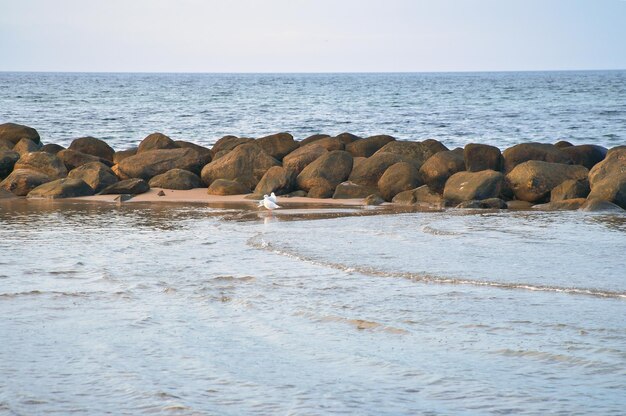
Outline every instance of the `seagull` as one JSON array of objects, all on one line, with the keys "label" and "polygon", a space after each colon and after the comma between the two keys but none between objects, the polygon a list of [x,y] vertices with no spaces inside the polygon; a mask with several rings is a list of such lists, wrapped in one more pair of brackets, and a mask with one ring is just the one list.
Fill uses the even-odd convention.
[{"label": "seagull", "polygon": [[269,210],[271,211],[274,209],[281,208],[280,206],[276,204],[276,198],[274,194],[272,192],[272,195],[268,197],[267,195],[264,195],[264,198],[262,202],[264,207]]},{"label": "seagull", "polygon": [[263,200],[258,201],[258,207],[262,207],[265,206],[264,202],[266,199],[270,201],[275,204],[277,204],[277,198],[274,192],[273,191],[269,197],[267,194],[263,195]]}]

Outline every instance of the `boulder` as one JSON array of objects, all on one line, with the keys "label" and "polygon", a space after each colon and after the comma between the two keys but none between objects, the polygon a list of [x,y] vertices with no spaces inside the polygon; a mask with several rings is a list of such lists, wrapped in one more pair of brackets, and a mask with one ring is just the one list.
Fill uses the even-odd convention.
[{"label": "boulder", "polygon": [[238,146],[233,150],[224,156],[208,164],[202,169],[201,176],[204,183],[209,185],[217,179],[223,179],[236,180],[242,184],[249,190],[255,188],[258,183],[265,173],[273,166],[280,166],[280,162],[270,156],[260,147],[255,143],[246,143]]},{"label": "boulder", "polygon": [[380,179],[388,168],[396,163],[404,161],[403,157],[397,154],[389,153],[378,153],[359,163],[355,168],[354,166],[349,178],[350,181],[367,187],[376,188]]},{"label": "boulder", "polygon": [[276,159],[281,160],[288,154],[298,148],[300,144],[296,142],[291,134],[283,132],[284,133],[279,133],[257,139],[256,142],[267,154]]},{"label": "boulder", "polygon": [[5,178],[13,171],[15,163],[19,160],[20,156],[17,152],[10,150],[0,150],[0,180]]},{"label": "boulder", "polygon": [[570,199],[582,198],[586,198],[589,194],[590,190],[589,184],[587,179],[579,180],[575,180],[571,179],[563,182],[554,188],[552,190],[550,196],[550,202],[552,202]]},{"label": "boulder", "polygon": [[194,150],[187,148],[178,148],[174,149],[162,149],[145,151],[129,157],[123,160],[114,166],[113,170],[120,179],[139,178],[143,179],[147,181],[153,177],[173,169],[182,169],[190,171],[194,173],[199,173],[208,160],[206,156],[203,156]]},{"label": "boulder", "polygon": [[507,208],[513,210],[527,210],[532,208],[534,204],[531,203],[527,201],[515,200],[510,200],[512,201],[507,201]]},{"label": "boulder", "polygon": [[334,193],[334,187],[330,183],[326,182],[327,183],[321,183],[311,188],[307,194],[307,198],[318,198],[322,199],[327,198],[331,198]]},{"label": "boulder", "polygon": [[208,188],[207,193],[211,195],[237,195],[250,193],[250,189],[241,183],[235,180],[223,179],[215,179]]},{"label": "boulder", "polygon": [[[345,150],[345,145],[343,141],[335,137],[327,137],[314,141],[314,145],[322,147],[329,151],[340,150]],[[301,147],[307,145],[301,144]]]},{"label": "boulder", "polygon": [[254,194],[260,195],[269,194],[273,192],[277,195],[284,195],[293,191],[296,183],[296,172],[292,170],[279,166],[273,166],[266,172],[257,185],[254,190]]},{"label": "boulder", "polygon": [[68,177],[74,179],[81,179],[86,183],[97,193],[109,186],[118,182],[118,179],[113,172],[110,167],[100,162],[95,161],[84,164],[81,166],[72,170],[68,173]]},{"label": "boulder", "polygon": [[624,211],[621,207],[611,202],[597,199],[587,199],[583,205],[578,210],[589,212],[618,212],[623,213]]},{"label": "boulder", "polygon": [[126,194],[135,195],[144,193],[150,191],[150,186],[145,180],[137,178],[133,178],[131,179],[123,180],[109,186],[105,188],[99,193],[100,195],[119,194]]},{"label": "boulder", "polygon": [[465,164],[463,156],[454,151],[443,151],[437,153],[429,158],[420,168],[420,173],[424,182],[433,190],[440,193],[443,192],[446,182],[452,175],[465,169]]},{"label": "boulder", "polygon": [[254,142],[254,139],[250,138],[241,138],[234,136],[229,135],[221,138],[215,143],[211,149],[213,156],[213,160],[217,159],[217,154],[223,152],[222,155],[227,154],[227,152],[232,150],[238,146],[247,143]]},{"label": "boulder", "polygon": [[560,140],[554,144],[554,146],[560,149],[573,146],[573,144],[569,142],[564,140]]},{"label": "boulder", "polygon": [[336,136],[335,137],[341,140],[346,145],[348,144],[362,139],[362,138],[353,134],[346,132],[342,133],[341,133]]},{"label": "boulder", "polygon": [[415,189],[401,192],[396,195],[392,200],[393,203],[404,205],[415,205],[415,204],[441,207],[445,205],[442,196],[438,193],[430,189],[426,184]]},{"label": "boulder", "polygon": [[62,178],[40,185],[29,192],[27,196],[29,198],[47,198],[51,199],[64,198],[72,198],[76,197],[89,196],[94,194],[94,190],[86,183],[82,179],[66,178]]},{"label": "boulder", "polygon": [[302,190],[298,190],[285,195],[285,196],[289,198],[296,197],[306,197],[308,193]]},{"label": "boulder", "polygon": [[470,172],[478,172],[484,170],[503,171],[503,164],[504,160],[499,148],[489,145],[470,143],[465,146],[463,154],[465,165],[465,169]]},{"label": "boulder", "polygon": [[35,152],[40,150],[42,146],[40,142],[36,143],[29,139],[25,138],[19,140],[15,145],[12,150],[17,152],[21,155],[28,153]]},{"label": "boulder", "polygon": [[570,199],[557,201],[553,201],[546,203],[535,205],[531,208],[538,210],[551,211],[578,210],[585,202],[585,198],[578,198],[574,199]]},{"label": "boulder", "polygon": [[448,150],[448,148],[438,141],[432,139],[428,139],[421,142],[397,141],[392,141],[386,144],[375,153],[392,153],[402,156],[405,161],[413,163],[418,170],[422,166],[425,161],[435,154],[439,152]]},{"label": "boulder", "polygon": [[29,169],[16,169],[0,183],[0,187],[18,196],[25,196],[33,189],[43,184],[52,181],[49,177],[41,172]]},{"label": "boulder", "polygon": [[134,156],[137,154],[137,147],[134,147],[129,149],[115,152],[114,156],[113,157],[113,162],[114,164],[118,164],[123,160],[129,157]]},{"label": "boulder", "polygon": [[343,199],[364,198],[372,194],[374,190],[372,188],[356,184],[348,181],[349,182],[343,182],[336,186],[335,190],[332,196],[333,199]]},{"label": "boulder", "polygon": [[179,147],[172,139],[161,133],[157,132],[149,135],[141,141],[139,145],[137,150],[137,154],[149,151],[157,150],[170,149],[178,149]]},{"label": "boulder", "polygon": [[335,187],[346,180],[349,176],[352,170],[353,160],[351,155],[345,151],[337,150],[325,154],[318,158],[303,169],[296,179],[298,188],[306,191],[310,193],[311,189],[317,186],[325,187],[324,195],[328,194],[328,188],[330,188],[330,197],[334,191]]},{"label": "boulder", "polygon": [[504,179],[504,174],[492,170],[484,170],[477,172],[470,172],[464,171],[453,174],[447,181],[444,188],[443,195],[444,199],[452,204],[457,204],[465,201],[478,200],[483,200],[493,198],[498,198],[501,194],[502,186]]},{"label": "boulder", "polygon": [[365,157],[369,158],[371,156],[388,143],[396,140],[394,137],[386,135],[378,135],[354,141],[347,144],[345,148],[353,157]]},{"label": "boulder", "polygon": [[187,190],[202,187],[202,182],[198,175],[186,170],[180,169],[173,169],[161,174],[157,175],[150,179],[149,184],[151,188],[160,188],[178,190]]},{"label": "boulder", "polygon": [[376,194],[371,194],[366,197],[363,201],[365,205],[370,206],[377,206],[383,204],[385,201],[380,195]]},{"label": "boulder", "polygon": [[602,180],[594,183],[587,198],[590,200],[595,199],[611,202],[619,206],[624,209],[626,209],[626,173],[609,176]]},{"label": "boulder", "polygon": [[326,134],[314,134],[300,141],[300,147],[307,145],[321,139],[331,137],[330,135]]},{"label": "boulder", "polygon": [[488,198],[486,199],[478,201],[480,202],[480,208],[487,209],[505,209],[509,208],[507,202],[499,198]]},{"label": "boulder", "polygon": [[578,145],[576,146],[572,146],[561,148],[560,150],[571,158],[573,164],[585,166],[587,169],[591,169],[605,158],[608,150],[604,147],[596,145]]},{"label": "boulder", "polygon": [[295,150],[283,158],[283,167],[294,171],[298,174],[309,164],[321,156],[328,153],[327,149],[314,143],[309,145],[303,146]]},{"label": "boulder", "polygon": [[13,142],[6,139],[0,139],[0,150],[12,150],[15,145]]},{"label": "boulder", "polygon": [[565,153],[562,150],[551,144],[537,143],[530,142],[519,144],[507,149],[503,153],[505,173],[511,172],[516,166],[527,161],[533,160],[554,163],[571,164],[572,162],[571,158]]},{"label": "boulder", "polygon": [[191,142],[180,140],[176,140],[175,142],[178,146],[180,148],[189,148],[194,150],[198,152],[199,154],[208,158],[209,162],[212,160],[212,154],[213,156],[212,150],[208,148]]},{"label": "boulder", "polygon": [[73,140],[69,147],[69,149],[74,151],[104,159],[112,163],[115,152],[114,149],[103,140],[92,137],[81,137]]},{"label": "boulder", "polygon": [[506,179],[517,199],[532,202],[540,202],[546,200],[554,188],[566,180],[570,179],[579,180],[583,180],[587,177],[588,171],[585,167],[578,165],[570,165],[532,160],[518,165],[509,173],[506,175]]},{"label": "boulder", "polygon": [[37,131],[33,128],[26,126],[13,123],[5,123],[0,125],[0,140],[5,139],[13,143],[13,144],[17,144],[22,138],[26,138],[31,140],[36,143],[40,143],[40,137]]},{"label": "boulder", "polygon": [[95,162],[99,162],[108,166],[112,166],[112,162],[110,160],[102,158],[70,149],[60,150],[56,155],[59,157],[66,167],[68,171],[70,171],[85,164]]},{"label": "boulder", "polygon": [[386,170],[378,181],[377,186],[382,198],[387,201],[391,201],[395,195],[403,191],[414,189],[424,184],[423,183],[419,171],[414,164],[406,162],[399,162],[392,165]]},{"label": "boulder", "polygon": [[598,163],[590,170],[589,177],[590,186],[593,189],[595,183],[602,181],[608,177],[614,177],[626,173],[626,146],[621,146],[610,149],[607,153],[605,159]]},{"label": "boulder", "polygon": [[51,143],[42,146],[39,150],[40,151],[49,153],[54,154],[56,154],[60,151],[66,149],[62,146],[57,144]]},{"label": "boulder", "polygon": [[55,155],[44,152],[33,152],[22,155],[15,165],[13,169],[29,169],[41,172],[47,176],[52,180],[59,179],[67,176],[67,169],[61,159]]}]

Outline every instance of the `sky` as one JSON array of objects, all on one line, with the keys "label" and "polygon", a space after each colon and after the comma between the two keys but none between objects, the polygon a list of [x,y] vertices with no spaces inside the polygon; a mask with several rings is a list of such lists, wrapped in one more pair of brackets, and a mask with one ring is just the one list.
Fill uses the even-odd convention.
[{"label": "sky", "polygon": [[174,0],[0,0],[0,71],[157,72],[392,72],[626,69],[626,1],[620,0]]}]

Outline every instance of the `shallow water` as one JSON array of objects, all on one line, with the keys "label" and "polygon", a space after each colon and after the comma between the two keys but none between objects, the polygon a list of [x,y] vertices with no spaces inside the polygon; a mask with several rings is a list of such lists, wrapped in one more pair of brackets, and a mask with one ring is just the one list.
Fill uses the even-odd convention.
[{"label": "shallow water", "polygon": [[624,414],[626,380],[626,216],[596,214],[515,212],[462,213],[453,209],[438,213],[335,217],[351,211],[333,213],[334,218],[305,220],[201,205],[130,204],[122,205],[20,201],[0,205],[0,414],[76,413],[81,414],[439,414]]}]

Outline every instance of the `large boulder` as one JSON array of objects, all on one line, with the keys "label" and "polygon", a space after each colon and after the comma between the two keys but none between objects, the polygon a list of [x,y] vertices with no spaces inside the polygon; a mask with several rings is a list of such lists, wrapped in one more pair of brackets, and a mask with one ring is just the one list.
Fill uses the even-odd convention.
[{"label": "large boulder", "polygon": [[129,149],[115,152],[114,156],[113,157],[113,161],[114,165],[119,163],[123,160],[129,157],[134,156],[137,154],[137,147],[134,147]]},{"label": "large boulder", "polygon": [[15,163],[14,169],[28,169],[38,171],[44,174],[50,178],[50,180],[59,179],[67,176],[67,169],[61,159],[55,155],[44,152],[32,152],[21,156],[19,160]]},{"label": "large boulder", "polygon": [[187,190],[202,187],[202,182],[198,175],[186,170],[180,169],[173,169],[161,174],[157,175],[150,179],[149,184],[151,188],[160,188],[178,190]]},{"label": "large boulder", "polygon": [[355,141],[360,140],[363,138],[361,137],[348,132],[343,132],[333,137],[335,137],[339,139],[346,144],[346,145]]},{"label": "large boulder", "polygon": [[368,158],[354,167],[349,177],[350,181],[367,187],[376,188],[382,176],[389,167],[399,162],[404,161],[404,158],[400,155],[392,153],[378,153]]},{"label": "large boulder", "polygon": [[547,203],[539,204],[533,206],[532,209],[536,210],[553,211],[560,211],[577,210],[583,206],[585,202],[585,198],[576,198],[574,199],[569,199],[556,201],[552,201]]},{"label": "large boulder", "polygon": [[257,185],[254,190],[254,194],[259,195],[270,194],[273,192],[277,195],[284,195],[293,191],[296,183],[296,172],[292,170],[279,166],[273,166],[266,172]]},{"label": "large boulder", "polygon": [[554,163],[531,160],[518,165],[509,173],[506,175],[506,179],[517,199],[532,202],[541,202],[547,199],[554,188],[568,179],[583,180],[587,177],[588,171],[585,167],[578,165],[569,165],[558,163]]},{"label": "large boulder", "polygon": [[55,156],[59,157],[66,167],[68,171],[70,171],[85,164],[95,162],[99,162],[108,166],[113,166],[112,162],[108,159],[106,159],[95,156],[70,149],[66,149],[58,152]]},{"label": "large boulder", "polygon": [[60,151],[66,149],[62,146],[54,143],[50,143],[42,146],[39,150],[40,151],[49,153],[53,154],[57,154]]},{"label": "large boulder", "polygon": [[139,145],[137,151],[137,155],[144,152],[162,149],[178,149],[179,147],[172,139],[161,133],[157,132],[149,135],[141,141]]},{"label": "large boulder", "polygon": [[560,150],[571,158],[573,164],[585,166],[588,169],[592,169],[595,165],[603,160],[606,156],[607,152],[607,148],[597,145],[576,145],[578,146],[573,146],[561,148]]},{"label": "large boulder", "polygon": [[82,179],[66,178],[62,178],[40,185],[29,192],[27,196],[29,198],[48,198],[52,199],[63,198],[72,198],[76,197],[89,196],[94,194],[94,190],[86,183]]},{"label": "large boulder", "polygon": [[299,142],[301,147],[309,144],[321,139],[331,137],[330,135],[326,134],[314,134],[310,136],[309,136]]},{"label": "large boulder", "polygon": [[553,145],[556,147],[560,149],[573,146],[574,145],[570,142],[565,140],[559,140]]},{"label": "large boulder", "polygon": [[145,180],[137,178],[133,178],[131,179],[123,180],[109,186],[105,188],[99,193],[100,195],[119,194],[124,194],[135,195],[144,193],[150,191],[150,186]]},{"label": "large boulder", "polygon": [[328,198],[332,198],[334,194],[334,187],[328,182],[320,182],[319,184],[311,188],[308,192],[306,196],[309,198],[316,198],[321,199]]},{"label": "large boulder", "polygon": [[33,128],[26,126],[13,123],[5,123],[0,125],[0,140],[5,139],[15,144],[23,138],[29,139],[36,143],[40,143],[40,137],[38,132]]},{"label": "large boulder", "polygon": [[424,205],[429,206],[442,207],[445,205],[443,197],[438,193],[430,189],[426,184],[415,189],[401,192],[396,195],[392,200],[393,203],[403,205]]},{"label": "large boulder", "polygon": [[626,173],[622,173],[616,175],[610,176],[600,181],[595,181],[587,198],[590,200],[596,199],[611,202],[619,206],[624,209],[626,209]]},{"label": "large boulder", "polygon": [[188,148],[192,149],[196,151],[201,155],[207,157],[210,162],[211,162],[213,153],[212,153],[211,149],[191,142],[180,140],[176,140],[175,142],[178,146],[180,148]]},{"label": "large boulder", "polygon": [[215,179],[207,189],[207,193],[211,195],[237,195],[250,193],[250,188],[239,182],[235,180],[223,179]]},{"label": "large boulder", "polygon": [[377,135],[366,138],[354,141],[346,144],[346,151],[350,153],[354,157],[365,157],[369,158],[371,156],[388,143],[396,140],[394,137],[386,135]]},{"label": "large boulder", "polygon": [[620,146],[610,149],[607,153],[605,159],[598,163],[590,170],[589,177],[590,186],[593,190],[595,183],[602,181],[609,177],[615,177],[620,175],[626,173],[626,146]]},{"label": "large boulder", "polygon": [[81,179],[86,183],[97,193],[109,186],[118,182],[118,179],[113,172],[110,167],[100,162],[95,161],[83,165],[70,171],[68,174],[68,178]]},{"label": "large boulder", "polygon": [[484,170],[503,171],[503,164],[504,160],[500,149],[494,146],[482,144],[470,143],[465,146],[463,154],[465,163],[465,169],[470,172],[478,172]]},{"label": "large boulder", "polygon": [[455,151],[443,151],[437,153],[429,158],[420,168],[420,173],[425,184],[426,184],[433,190],[440,193],[443,192],[445,184],[450,176],[465,169],[465,163],[462,153]]},{"label": "large boulder", "polygon": [[[345,150],[345,143],[341,139],[334,137],[325,137],[327,138],[322,138],[313,142],[313,145],[320,146],[324,148],[329,151],[340,150]],[[301,147],[307,145],[301,144]]]},{"label": "large boulder", "polygon": [[255,143],[246,143],[238,146],[224,156],[204,166],[201,172],[201,178],[205,184],[210,185],[214,181],[218,179],[224,179],[235,180],[239,182],[249,189],[254,189],[265,173],[273,166],[280,166],[280,162],[269,155]]},{"label": "large boulder", "polygon": [[5,178],[13,171],[15,163],[19,160],[20,156],[17,152],[10,150],[0,150],[0,180]]},{"label": "large boulder", "polygon": [[309,164],[321,156],[328,153],[327,149],[314,143],[309,145],[303,146],[293,151],[283,158],[283,167],[294,171],[298,174]]},{"label": "large boulder", "polygon": [[41,149],[42,145],[40,142],[38,143],[26,138],[20,140],[15,145],[12,150],[17,152],[21,155],[28,153],[39,151]]},{"label": "large boulder", "polygon": [[115,153],[114,149],[103,140],[92,137],[81,137],[73,140],[68,149],[75,151],[97,157],[112,162]]},{"label": "large boulder", "polygon": [[414,164],[406,162],[399,162],[392,165],[386,170],[378,181],[377,186],[380,193],[384,200],[391,201],[395,195],[403,191],[414,189],[422,185],[423,183],[419,171]]},{"label": "large boulder", "polygon": [[7,139],[0,139],[0,150],[12,150],[15,145],[16,144],[12,142]]},{"label": "large boulder", "polygon": [[345,199],[360,198],[364,198],[372,194],[375,190],[369,187],[364,186],[353,183],[354,182],[342,182],[336,187],[332,197],[334,199]]},{"label": "large boulder", "polygon": [[402,156],[405,161],[412,163],[419,169],[425,161],[435,154],[439,152],[448,150],[448,148],[438,141],[433,139],[428,139],[420,142],[400,141],[391,141],[378,150],[375,154],[382,153],[392,153]]},{"label": "large boulder", "polygon": [[281,160],[288,154],[299,147],[300,145],[293,137],[291,134],[283,132],[284,133],[279,133],[257,139],[256,142],[266,153],[277,160]]},{"label": "large boulder", "polygon": [[326,153],[304,168],[296,179],[298,188],[309,192],[312,188],[320,186],[331,190],[331,196],[336,186],[347,179],[352,171],[353,161],[352,156],[346,151],[339,150]]},{"label": "large boulder", "polygon": [[611,202],[597,199],[587,199],[583,205],[578,210],[589,212],[616,212],[623,213],[624,209],[617,205]]},{"label": "large boulder", "polygon": [[113,170],[120,179],[139,178],[143,179],[147,181],[155,176],[176,168],[190,171],[194,173],[199,173],[208,160],[206,156],[203,156],[194,150],[186,148],[177,148],[175,149],[162,149],[145,151],[124,159],[119,163],[113,167]]},{"label": "large boulder", "polygon": [[501,193],[504,176],[502,173],[491,170],[484,170],[477,172],[458,172],[451,176],[447,181],[443,193],[443,198],[453,204],[457,204],[465,201],[478,200],[478,201],[493,198],[498,198]]},{"label": "large boulder", "polygon": [[230,135],[227,135],[217,140],[211,149],[213,156],[213,160],[217,159],[218,154],[224,155],[238,146],[242,144],[250,143],[256,141],[251,138],[242,138]]},{"label": "large boulder", "polygon": [[516,166],[527,161],[533,160],[553,163],[570,164],[572,163],[571,157],[555,146],[551,144],[537,143],[530,142],[519,144],[507,149],[503,153],[505,173],[511,172]]},{"label": "large boulder", "polygon": [[589,183],[587,179],[579,180],[570,179],[563,182],[551,190],[550,197],[550,201],[552,202],[570,199],[582,198],[586,198],[590,192]]},{"label": "large boulder", "polygon": [[18,196],[25,196],[33,189],[43,184],[52,181],[49,177],[41,172],[29,169],[16,169],[0,183],[0,187]]}]

